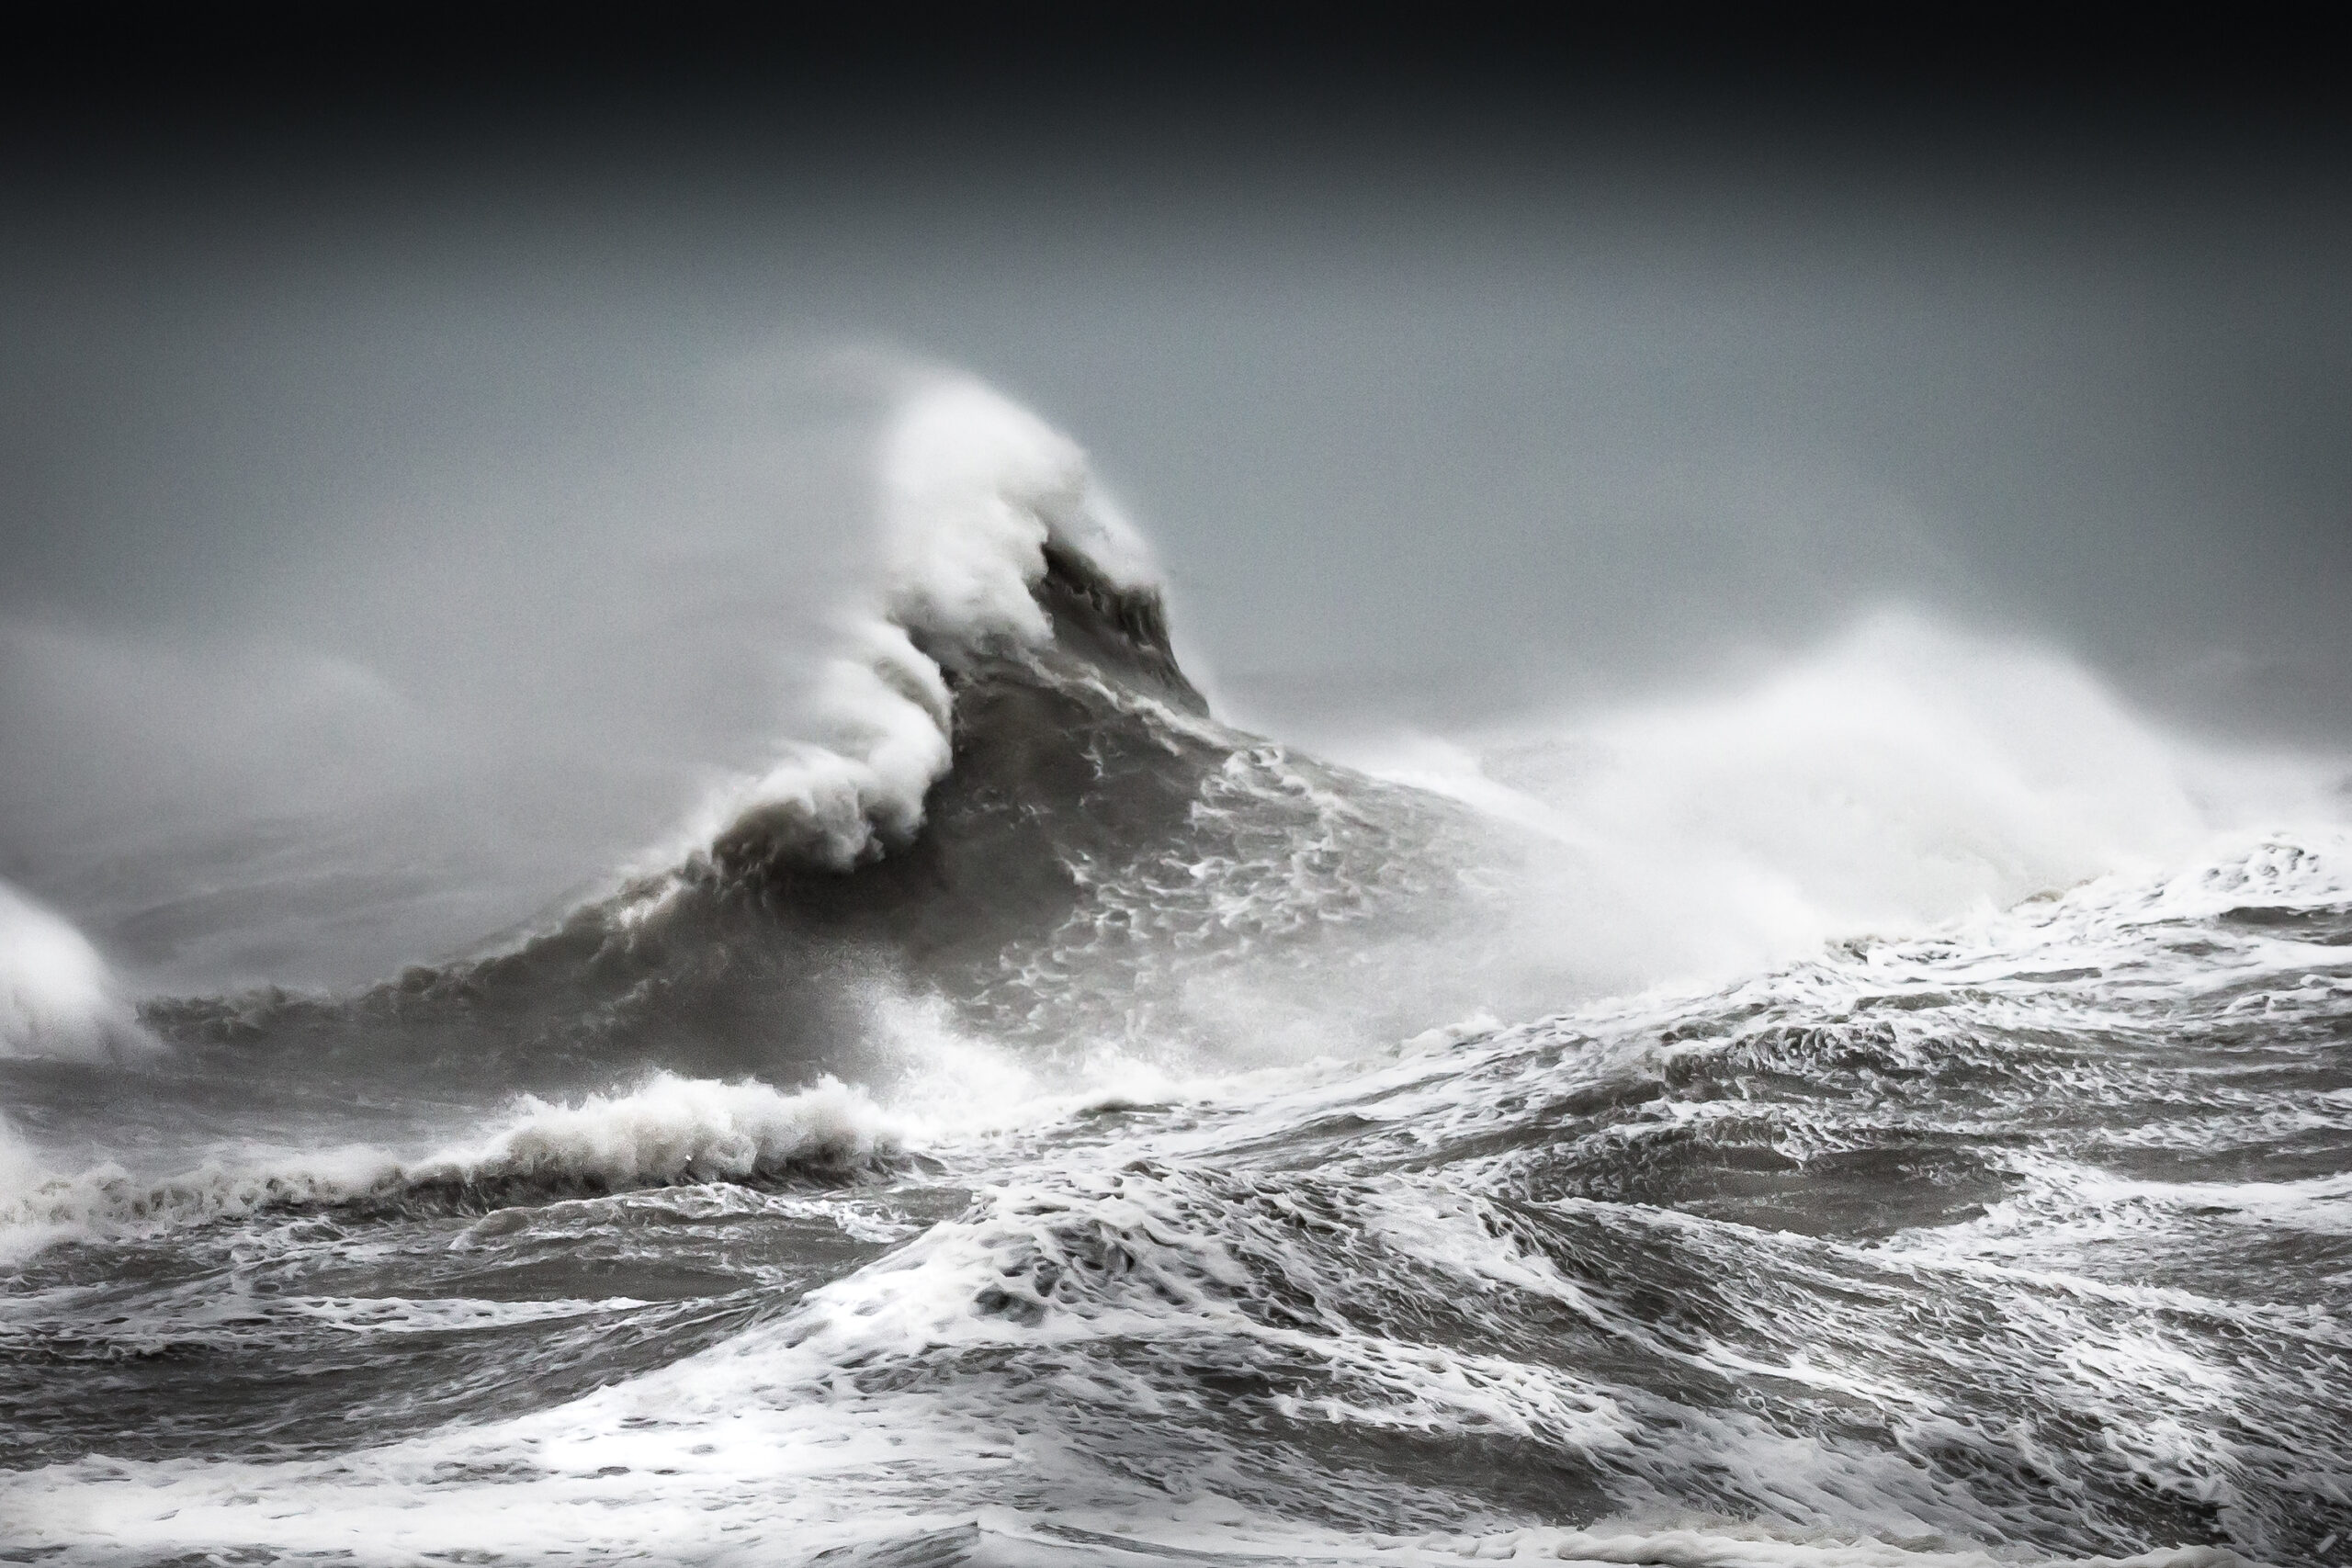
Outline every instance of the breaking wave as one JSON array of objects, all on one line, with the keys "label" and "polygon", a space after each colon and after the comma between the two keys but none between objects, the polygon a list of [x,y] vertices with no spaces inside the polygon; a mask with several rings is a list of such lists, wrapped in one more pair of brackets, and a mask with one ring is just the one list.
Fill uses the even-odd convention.
[{"label": "breaking wave", "polygon": [[504,1123],[484,1136],[407,1158],[367,1145],[300,1152],[255,1152],[248,1160],[220,1159],[163,1178],[140,1177],[111,1164],[65,1178],[40,1174],[21,1142],[0,1147],[0,1236],[14,1232],[21,1244],[48,1245],[63,1238],[187,1225],[263,1213],[356,1207],[464,1211],[667,1185],[773,1182],[794,1178],[841,1179],[884,1168],[902,1153],[899,1126],[863,1090],[829,1079],[790,1094],[756,1082],[713,1082],[658,1072],[635,1090],[554,1104],[526,1097]]},{"label": "breaking wave", "polygon": [[881,459],[887,564],[877,604],[851,607],[842,618],[846,651],[827,666],[819,686],[816,743],[797,745],[770,771],[736,782],[706,806],[688,841],[727,860],[802,858],[831,870],[846,870],[910,840],[923,820],[926,794],[952,767],[955,699],[949,675],[996,650],[1032,654],[1086,647],[1148,666],[1171,688],[1191,696],[1168,651],[1159,576],[1143,540],[1096,489],[1080,449],[1034,415],[975,382],[947,378],[909,397],[886,434]]}]

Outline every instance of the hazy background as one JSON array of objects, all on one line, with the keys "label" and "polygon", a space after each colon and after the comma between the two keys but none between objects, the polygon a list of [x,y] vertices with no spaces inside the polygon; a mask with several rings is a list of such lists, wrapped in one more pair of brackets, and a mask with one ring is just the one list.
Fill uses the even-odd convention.
[{"label": "hazy background", "polygon": [[2343,125],[2273,91],[2188,93],[2171,76],[2111,94],[2036,81],[1685,73],[1478,55],[1414,71],[1400,54],[1321,73],[998,58],[910,74],[820,69],[512,96],[493,78],[283,92],[240,77],[211,99],[42,98],[13,111],[0,191],[0,874],[62,908],[145,984],[358,980],[559,905],[669,824],[717,769],[752,763],[790,726],[795,690],[867,553],[865,452],[903,368],[935,362],[977,372],[1076,435],[1160,549],[1188,649],[1244,715],[1265,724],[1438,723],[1726,677],[1891,600],[2064,646],[2177,724],[2268,742],[2352,736],[2352,205]]}]

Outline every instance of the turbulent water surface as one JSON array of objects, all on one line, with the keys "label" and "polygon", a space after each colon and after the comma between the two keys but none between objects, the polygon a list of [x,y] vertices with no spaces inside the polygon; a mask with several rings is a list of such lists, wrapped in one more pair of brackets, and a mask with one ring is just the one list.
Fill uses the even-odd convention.
[{"label": "turbulent water surface", "polygon": [[0,888],[0,1560],[28,1562],[1439,1562],[1502,1556],[1690,1564],[2352,1562],[2352,853],[2324,771],[2194,757],[2141,726],[2065,662],[1886,616],[1744,693],[1340,766],[1222,725],[1176,662],[1148,550],[1092,491],[1074,447],[978,388],[951,383],[914,400],[885,452],[895,575],[846,627],[816,738],[720,792],[673,855],[503,949],[339,995],[266,991],[130,1002],[73,926]]}]

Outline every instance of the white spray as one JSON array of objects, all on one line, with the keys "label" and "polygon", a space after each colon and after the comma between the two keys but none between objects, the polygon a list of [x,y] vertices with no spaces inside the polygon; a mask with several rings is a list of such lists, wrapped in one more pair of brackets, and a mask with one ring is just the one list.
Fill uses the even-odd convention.
[{"label": "white spray", "polygon": [[794,746],[763,773],[733,781],[715,794],[688,827],[689,842],[697,846],[753,814],[788,831],[818,863],[842,870],[911,835],[922,822],[925,794],[951,765],[952,698],[938,665],[915,645],[918,635],[934,647],[1040,647],[1051,641],[1051,626],[1030,590],[1045,574],[1046,544],[1077,552],[1120,588],[1156,586],[1157,573],[1147,546],[1096,486],[1081,448],[1028,412],[973,379],[943,378],[926,382],[907,399],[886,433],[880,461],[886,575],[876,603],[846,618],[845,650],[823,669],[814,701],[818,740]]},{"label": "white spray", "polygon": [[2219,834],[2339,819],[2341,760],[2214,754],[2163,731],[2062,650],[1944,627],[1913,612],[1884,610],[1733,690],[1524,722],[1455,737],[1359,746],[1349,759],[1380,774],[1463,799],[1522,831],[1533,868],[1514,915],[1531,962],[1570,982],[1567,995],[1749,972],[1809,953],[1832,938],[1917,932],[2112,874],[2145,873],[2197,854]]},{"label": "white spray", "polygon": [[145,1054],[157,1048],[119,994],[100,954],[74,927],[5,882],[0,882],[0,1056],[43,1056],[82,1060],[108,1060]]}]

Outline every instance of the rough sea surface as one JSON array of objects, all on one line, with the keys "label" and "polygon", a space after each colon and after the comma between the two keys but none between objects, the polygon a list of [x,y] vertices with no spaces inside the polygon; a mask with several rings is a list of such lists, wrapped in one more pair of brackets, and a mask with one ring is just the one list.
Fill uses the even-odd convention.
[{"label": "rough sea surface", "polygon": [[[520,941],[360,992],[124,999],[71,926],[0,890],[0,1556],[17,1562],[1446,1563],[1506,1557],[1667,1565],[2352,1562],[2352,841],[2319,789],[2241,808],[2151,777],[2155,740],[2079,752],[2098,693],[1953,640],[1889,629],[1746,699],[1372,774],[1224,726],[1177,666],[1148,552],[1092,496],[1074,448],[973,388],[910,412],[893,457],[907,545],[896,587],[841,670],[837,726],[719,799],[680,852]],[[1888,646],[1939,671],[1924,697],[1887,697]]]}]

